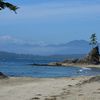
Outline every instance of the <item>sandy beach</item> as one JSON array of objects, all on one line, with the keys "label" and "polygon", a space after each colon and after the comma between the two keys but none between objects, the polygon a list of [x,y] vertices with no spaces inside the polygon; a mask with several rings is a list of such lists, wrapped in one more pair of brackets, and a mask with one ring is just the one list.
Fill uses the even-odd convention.
[{"label": "sandy beach", "polygon": [[4,79],[0,79],[0,100],[100,100],[100,77],[88,77],[70,78],[30,78],[22,77],[18,78],[12,77],[13,78]]},{"label": "sandy beach", "polygon": [[66,63],[62,63],[61,67],[62,66],[66,66],[65,67],[69,66],[73,67],[71,66],[76,67],[89,68],[95,68],[93,67],[97,68],[100,68],[100,64],[96,65],[92,64],[75,64],[71,63],[73,64]]}]

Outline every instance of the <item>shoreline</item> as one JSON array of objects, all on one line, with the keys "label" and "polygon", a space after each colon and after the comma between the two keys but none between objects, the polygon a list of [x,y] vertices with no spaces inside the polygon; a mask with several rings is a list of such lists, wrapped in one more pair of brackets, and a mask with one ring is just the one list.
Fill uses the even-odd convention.
[{"label": "shoreline", "polygon": [[100,64],[96,65],[92,64],[82,64],[76,63],[78,64],[74,63],[64,63],[56,62],[52,62],[54,63],[44,64],[30,64],[33,66],[47,66],[56,67],[54,66],[59,67],[70,67],[68,66],[73,67],[79,67],[82,68],[80,67],[85,68],[100,68]]},{"label": "shoreline", "polygon": [[66,63],[62,63],[62,66],[66,66],[64,67],[70,66],[74,67],[78,67],[82,68],[80,67],[85,68],[100,68],[100,64],[96,65],[90,64],[72,64],[74,63],[70,64]]},{"label": "shoreline", "polygon": [[82,63],[84,64],[78,63],[70,63],[56,62],[50,62],[52,63],[44,64],[31,64],[29,65],[36,66],[44,66],[57,67],[70,67],[68,66],[73,67],[79,67],[82,68],[80,67],[91,68],[100,68],[100,64],[94,65],[96,64],[88,64]]},{"label": "shoreline", "polygon": [[69,63],[57,62],[52,62],[47,65],[49,66],[56,66],[60,67],[58,66],[66,67],[70,66],[71,67],[79,67],[82,68],[80,67],[85,68],[100,68],[100,64],[94,65],[96,64],[88,64],[82,63],[84,64],[78,63]]}]

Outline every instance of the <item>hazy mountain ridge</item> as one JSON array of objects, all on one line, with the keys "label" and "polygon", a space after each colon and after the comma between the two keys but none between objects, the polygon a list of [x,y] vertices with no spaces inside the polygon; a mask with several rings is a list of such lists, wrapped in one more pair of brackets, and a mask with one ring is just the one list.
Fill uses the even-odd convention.
[{"label": "hazy mountain ridge", "polygon": [[41,55],[62,55],[66,54],[64,55],[69,54],[86,54],[90,51],[91,47],[89,44],[89,42],[84,40],[73,40],[75,41],[71,41],[67,43],[59,44],[40,44],[24,43],[13,43],[10,41],[9,43],[8,41],[2,42],[0,44],[0,51],[4,51],[9,52],[19,53],[22,54],[20,53],[26,54]]}]

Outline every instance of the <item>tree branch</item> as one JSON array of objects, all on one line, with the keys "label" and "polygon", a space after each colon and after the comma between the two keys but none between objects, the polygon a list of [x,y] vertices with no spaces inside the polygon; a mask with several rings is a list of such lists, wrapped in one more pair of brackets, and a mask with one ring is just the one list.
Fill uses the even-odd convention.
[{"label": "tree branch", "polygon": [[8,8],[16,13],[16,11],[19,7],[16,6],[10,3],[6,2],[5,2],[2,0],[0,0],[0,10],[2,10],[6,8]]}]

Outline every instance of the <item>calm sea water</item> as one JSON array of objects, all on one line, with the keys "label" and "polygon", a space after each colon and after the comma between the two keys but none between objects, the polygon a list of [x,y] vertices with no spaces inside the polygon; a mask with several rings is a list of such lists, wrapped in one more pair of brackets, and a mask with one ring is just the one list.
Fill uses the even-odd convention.
[{"label": "calm sea water", "polygon": [[64,57],[33,57],[35,58],[26,59],[28,58],[24,59],[26,58],[22,59],[6,60],[0,61],[0,72],[2,72],[9,76],[20,77],[36,77],[36,78],[38,77],[43,78],[41,77],[45,78],[50,77],[48,78],[55,77],[71,77],[86,76],[100,75],[100,69],[98,68],[80,68],[76,66],[77,67],[69,67],[71,66],[65,67],[59,67],[55,66],[57,67],[43,66],[33,66],[29,64],[36,63],[43,64],[51,62],[62,61],[66,58]]}]

